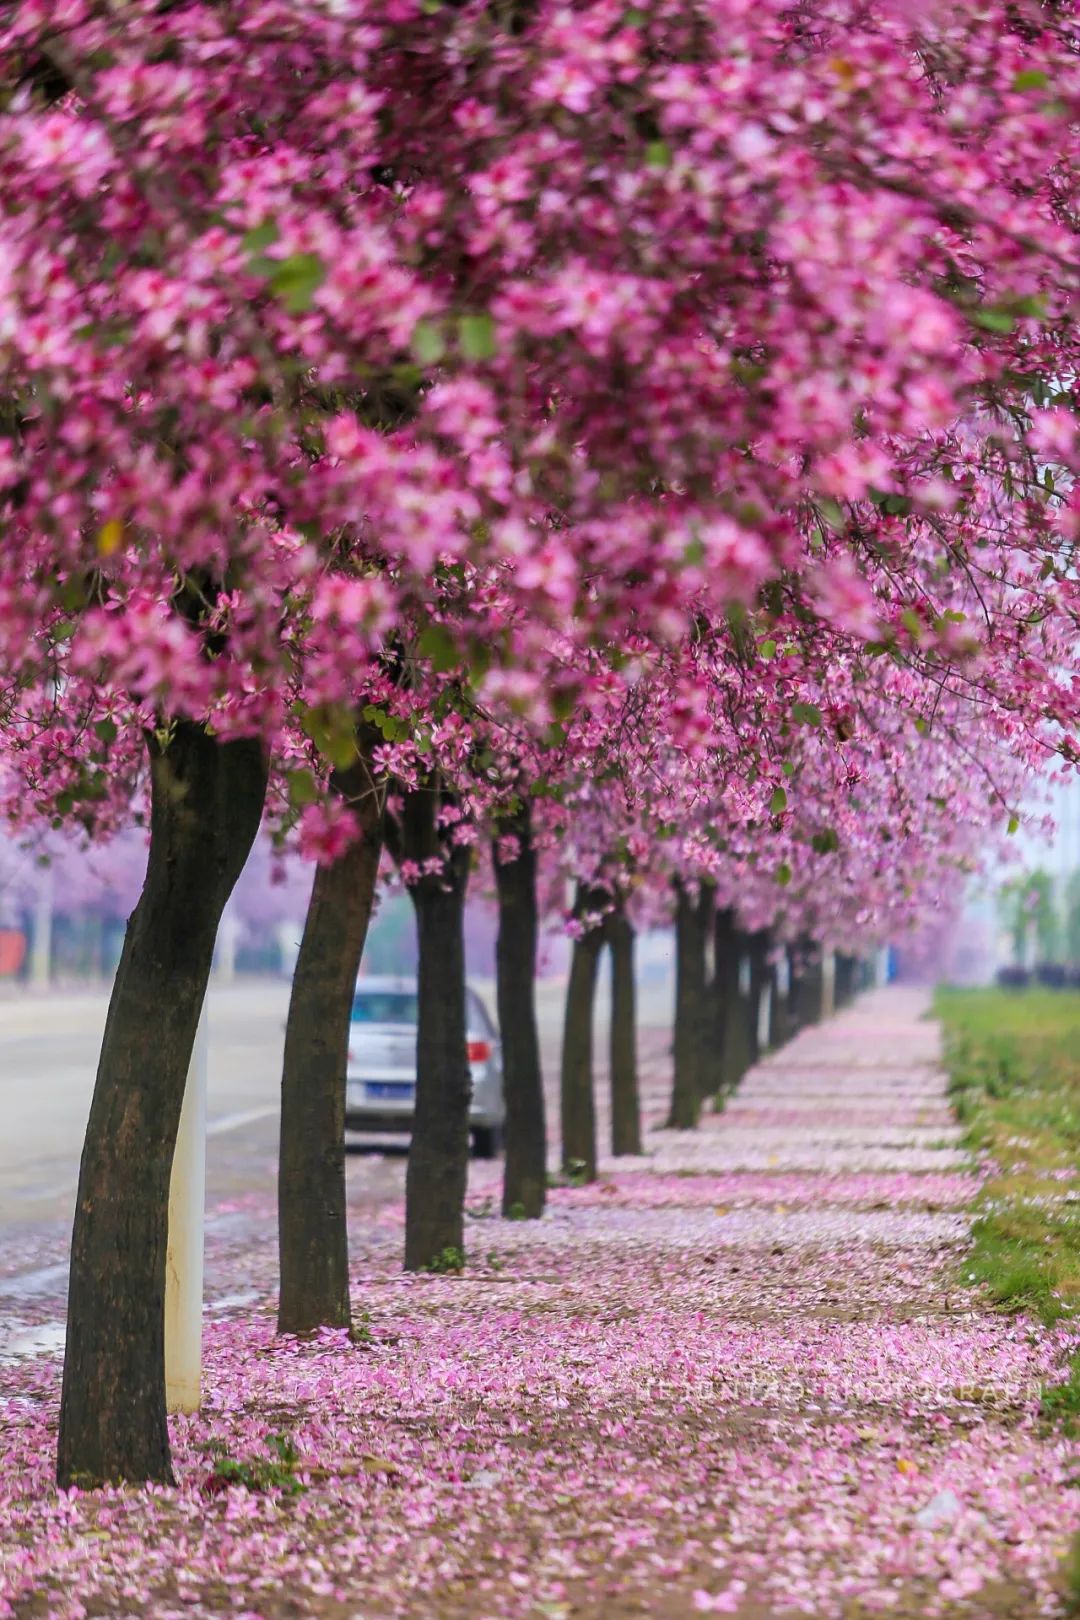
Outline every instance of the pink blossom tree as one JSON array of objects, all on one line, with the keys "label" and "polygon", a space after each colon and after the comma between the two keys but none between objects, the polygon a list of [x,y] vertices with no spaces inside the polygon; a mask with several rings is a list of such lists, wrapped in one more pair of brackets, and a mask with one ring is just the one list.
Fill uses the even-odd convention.
[{"label": "pink blossom tree", "polygon": [[[474,833],[491,808],[464,709],[368,746],[359,730],[391,648],[415,645],[419,682],[469,666],[470,705],[550,733],[605,684],[671,652],[660,735],[626,747],[622,775],[657,775],[681,815],[680,777],[720,759],[708,802],[746,839],[785,816],[787,789],[751,742],[830,718],[832,649],[848,640],[856,669],[902,669],[931,731],[965,695],[1022,756],[1053,747],[1075,758],[1072,435],[1076,63],[1069,23],[1037,4],[853,7],[665,1],[646,14],[597,0],[516,8],[268,0],[251,7],[22,0],[4,13],[0,102],[0,505],[5,527],[0,623],[5,755],[37,808],[95,824],[115,782],[143,769],[150,778],[150,863],[117,978],[87,1140],[75,1230],[59,1477],[169,1479],[161,1326],[167,1184],[182,1092],[219,920],[259,828],[271,760],[327,871],[353,859],[357,770],[368,806],[392,775],[428,829],[402,856],[435,908],[436,855],[464,862],[465,840],[431,840],[431,785]],[[437,1122],[449,1166],[460,1152],[460,1085]],[[347,876],[354,952],[374,863]],[[327,991],[340,1033],[351,971],[343,953]],[[655,817],[633,815],[635,860],[654,857]],[[760,692],[747,670],[781,656]],[[297,763],[303,736],[322,764]]]}]

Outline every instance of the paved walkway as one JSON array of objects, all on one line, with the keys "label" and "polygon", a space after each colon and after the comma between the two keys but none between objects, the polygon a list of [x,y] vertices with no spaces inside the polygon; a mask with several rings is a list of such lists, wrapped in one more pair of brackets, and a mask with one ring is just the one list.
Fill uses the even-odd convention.
[{"label": "paved walkway", "polygon": [[[957,1143],[924,997],[896,990],[876,993],[759,1066],[727,1109],[690,1134],[650,1129],[643,1159],[608,1161],[597,1185],[556,1190],[544,1223],[507,1223],[492,1216],[493,1166],[473,1167],[468,1272],[463,1278],[408,1278],[398,1271],[401,1206],[354,1210],[355,1301],[367,1329],[363,1344],[274,1345],[271,1312],[274,1260],[271,1201],[249,1201],[210,1236],[209,1285],[263,1302],[226,1308],[208,1324],[207,1406],[198,1419],[175,1422],[179,1491],[63,1500],[48,1488],[58,1364],[47,1355],[0,1372],[0,1615],[214,1615],[521,1620],[683,1620],[704,1612],[768,1619],[772,1615],[1032,1618],[1059,1613],[1057,1562],[1080,1518],[1074,1445],[1036,1430],[1038,1384],[1060,1363],[1066,1339],[991,1312],[957,1282],[977,1175]],[[268,1434],[291,1435],[308,1489],[294,1497],[207,1493],[216,1444],[241,1460],[265,1455]],[[655,1041],[646,1061],[647,1115],[659,1118],[669,1085],[668,1060]]]}]

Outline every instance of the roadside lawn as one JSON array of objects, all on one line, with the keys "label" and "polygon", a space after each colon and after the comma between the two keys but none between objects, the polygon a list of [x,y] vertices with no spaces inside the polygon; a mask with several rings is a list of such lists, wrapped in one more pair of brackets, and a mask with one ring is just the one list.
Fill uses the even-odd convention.
[{"label": "roadside lawn", "polygon": [[[989,1177],[981,1195],[965,1277],[983,1285],[1001,1308],[1027,1312],[1049,1325],[1080,1310],[1080,992],[942,989],[934,1007],[943,1024],[952,1100],[971,1147],[987,1154]],[[1080,1422],[1080,1355],[1067,1382],[1044,1389],[1043,1413],[1071,1429]]]}]

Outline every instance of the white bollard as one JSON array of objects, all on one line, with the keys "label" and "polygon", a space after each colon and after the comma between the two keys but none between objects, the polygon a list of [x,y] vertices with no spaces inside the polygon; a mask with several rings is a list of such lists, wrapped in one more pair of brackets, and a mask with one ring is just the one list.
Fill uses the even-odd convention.
[{"label": "white bollard", "polygon": [[54,882],[53,873],[51,869],[42,873],[41,884],[35,903],[30,956],[30,982],[36,989],[48,989],[51,983]]},{"label": "white bollard", "polygon": [[208,1046],[207,1013],[203,1005],[186,1085],[174,1157],[170,1185],[165,1301],[165,1370],[167,1407],[170,1412],[197,1412],[201,1397],[201,1369]]},{"label": "white bollard", "polygon": [[772,1004],[773,987],[771,979],[766,979],[759,999],[757,1033],[759,1050],[764,1054],[771,1048]]},{"label": "white bollard", "polygon": [[831,948],[823,952],[822,967],[822,1018],[831,1018],[835,1012],[836,963],[835,953]]}]

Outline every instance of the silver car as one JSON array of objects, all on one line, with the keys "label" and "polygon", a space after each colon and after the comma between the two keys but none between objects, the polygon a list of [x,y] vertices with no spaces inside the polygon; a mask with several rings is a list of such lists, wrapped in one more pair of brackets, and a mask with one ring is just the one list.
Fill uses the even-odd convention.
[{"label": "silver car", "polygon": [[[410,1132],[415,1102],[418,999],[416,979],[371,977],[358,980],[352,1009],[347,1068],[346,1129],[361,1132]],[[494,1158],[501,1149],[505,1114],[503,1095],[501,1045],[495,1025],[477,993],[467,987],[467,1052],[472,1084],[470,1127],[474,1154],[481,1158]]]}]

